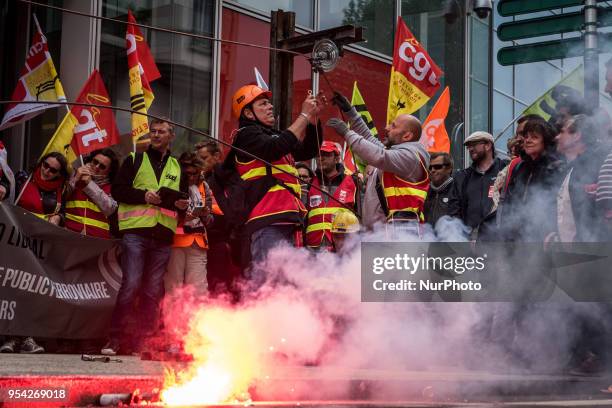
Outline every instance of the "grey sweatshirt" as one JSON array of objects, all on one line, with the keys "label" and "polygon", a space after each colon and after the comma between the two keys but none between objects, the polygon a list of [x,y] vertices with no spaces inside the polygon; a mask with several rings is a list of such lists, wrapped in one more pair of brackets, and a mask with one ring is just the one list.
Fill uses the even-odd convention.
[{"label": "grey sweatshirt", "polygon": [[[406,142],[386,148],[383,143],[373,136],[362,118],[353,107],[348,114],[351,130],[344,136],[353,153],[359,156],[371,167],[368,171],[364,200],[362,210],[362,216],[363,224],[370,229],[377,223],[387,221],[376,191],[376,183],[381,174],[380,170],[390,172],[409,182],[417,182],[424,179],[429,165],[429,154],[420,142]],[[419,156],[423,159],[422,165]]]}]

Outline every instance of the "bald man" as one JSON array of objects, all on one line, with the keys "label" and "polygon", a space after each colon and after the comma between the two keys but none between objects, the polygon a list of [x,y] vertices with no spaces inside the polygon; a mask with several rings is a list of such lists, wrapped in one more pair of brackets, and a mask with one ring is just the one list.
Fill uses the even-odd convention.
[{"label": "bald man", "polygon": [[385,128],[386,140],[384,144],[372,135],[368,127],[356,110],[345,97],[337,93],[333,100],[348,117],[351,129],[341,120],[337,118],[330,119],[327,124],[346,140],[352,151],[369,165],[365,194],[362,209],[362,221],[367,228],[372,229],[375,224],[401,220],[409,220],[424,222],[423,207],[429,185],[429,179],[427,169],[429,165],[429,155],[425,148],[419,141],[421,134],[421,123],[415,116],[405,114],[399,115]]}]

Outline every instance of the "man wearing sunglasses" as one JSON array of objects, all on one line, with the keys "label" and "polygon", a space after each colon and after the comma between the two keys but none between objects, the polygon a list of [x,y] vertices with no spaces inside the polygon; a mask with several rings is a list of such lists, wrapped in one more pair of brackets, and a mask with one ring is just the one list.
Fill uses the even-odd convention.
[{"label": "man wearing sunglasses", "polygon": [[453,162],[452,158],[448,153],[442,152],[436,152],[431,154],[430,160],[429,171],[431,181],[429,190],[424,207],[425,222],[435,226],[438,219],[445,215],[448,215],[449,209],[449,197],[452,191],[452,187],[454,179],[450,176],[453,170]]},{"label": "man wearing sunglasses", "polygon": [[116,222],[114,215],[119,204],[111,197],[111,181],[118,170],[118,160],[114,151],[109,148],[93,151],[88,157],[85,165],[78,168],[69,183],[65,214],[65,224],[66,228],[84,235],[109,239],[116,230],[113,226]]}]

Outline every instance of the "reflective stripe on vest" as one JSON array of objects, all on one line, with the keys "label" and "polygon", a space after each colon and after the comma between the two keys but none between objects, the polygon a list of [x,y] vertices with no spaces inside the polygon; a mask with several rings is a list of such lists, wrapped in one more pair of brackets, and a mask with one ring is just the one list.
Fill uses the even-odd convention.
[{"label": "reflective stripe on vest", "polygon": [[[89,197],[82,188],[75,188],[70,195],[66,202],[65,211],[65,227],[73,231],[87,235],[106,239],[110,239],[110,227],[108,219],[97,205],[91,201]],[[99,187],[108,195],[110,196],[111,184],[107,183]]]},{"label": "reflective stripe on vest", "polygon": [[37,217],[46,221],[48,221],[51,216],[55,214],[43,214],[31,212],[31,214],[35,215]]},{"label": "reflective stripe on vest", "polygon": [[[119,231],[130,229],[139,228],[149,228],[160,224],[174,232],[177,226],[177,212],[153,205],[147,204],[129,205],[131,204],[120,203],[118,211]],[[169,157],[158,181],[146,152],[144,152],[142,162],[132,183],[134,189],[157,191],[162,187],[167,187],[176,191],[180,191],[181,168],[177,160],[173,157]],[[131,153],[133,161],[135,161],[135,154]]]},{"label": "reflective stripe on vest", "polygon": [[[292,156],[288,155],[270,163],[290,173],[288,174],[284,173],[278,169],[271,167],[271,175],[278,180],[282,182],[293,191],[295,195],[291,193],[288,189],[278,184],[271,187],[251,211],[248,218],[247,223],[254,220],[278,214],[291,212],[305,214],[306,209],[300,199],[296,198],[301,195],[301,186],[298,181],[298,174],[297,169],[293,166],[293,162]],[[253,181],[261,178],[267,175],[266,165],[262,162],[256,159],[246,162],[241,162],[236,158],[236,166],[241,178],[247,181]]]},{"label": "reflective stripe on vest", "polygon": [[426,199],[430,181],[427,171],[420,157],[418,158],[426,176],[425,179],[418,182],[409,182],[404,180],[392,173],[383,171],[382,178],[382,185],[386,203],[389,212],[387,218],[391,218],[395,212],[410,212],[415,214],[419,219],[421,223],[425,221],[423,212],[425,199]]},{"label": "reflective stripe on vest", "polygon": [[101,211],[98,206],[94,203],[90,201],[82,200],[71,200],[66,202],[66,204],[65,208],[67,209],[76,208],[85,209],[91,210],[97,212],[101,212]]},{"label": "reflective stripe on vest", "polygon": [[312,186],[309,191],[307,201],[309,205],[310,209],[307,216],[306,241],[307,246],[315,248],[320,247],[325,237],[328,242],[332,243],[331,229],[334,216],[341,211],[350,211],[340,205],[336,200],[343,203],[348,207],[354,206],[356,199],[356,194],[357,188],[351,175],[344,175],[341,183],[335,190],[333,196],[337,200],[329,199],[326,203],[323,199],[322,192],[317,189],[320,185],[318,177],[314,178],[312,182]]},{"label": "reflective stripe on vest", "polygon": [[71,220],[81,224],[98,228],[108,231],[110,228],[108,223],[102,222],[91,218],[79,216],[67,213],[65,216],[67,220]]}]

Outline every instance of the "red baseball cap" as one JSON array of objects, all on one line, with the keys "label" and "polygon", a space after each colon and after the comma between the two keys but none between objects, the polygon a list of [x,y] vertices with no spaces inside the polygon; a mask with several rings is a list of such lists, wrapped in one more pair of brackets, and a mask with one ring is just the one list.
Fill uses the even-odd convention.
[{"label": "red baseball cap", "polygon": [[336,143],[329,141],[323,141],[320,148],[320,151],[327,152],[333,152],[339,155],[340,155],[340,151]]}]

